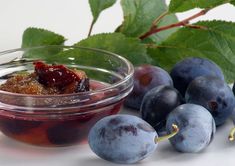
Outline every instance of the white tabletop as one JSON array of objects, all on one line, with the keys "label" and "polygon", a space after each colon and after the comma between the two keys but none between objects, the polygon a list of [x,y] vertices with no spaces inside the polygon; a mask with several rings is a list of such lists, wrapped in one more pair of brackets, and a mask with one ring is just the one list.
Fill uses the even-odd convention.
[{"label": "white tabletop", "polygon": [[[31,26],[45,28],[64,35],[69,40],[65,43],[70,45],[86,37],[92,19],[87,0],[0,0],[0,50],[10,49],[20,47],[21,43],[21,37],[24,29]],[[87,145],[79,145],[70,147],[58,148],[45,148],[32,146],[17,142],[0,134],[0,166],[78,166],[82,165],[91,166],[105,166],[116,165],[102,160],[92,153]],[[235,162],[235,143],[230,143],[227,138],[230,129],[233,125],[230,120],[226,124],[218,129],[214,140],[208,148],[202,152],[197,154],[186,154],[175,152],[168,141],[159,144],[157,151],[149,158],[137,164],[144,166],[167,166],[171,165],[178,166],[201,166],[205,165],[222,166],[232,166]],[[122,21],[122,13],[118,2],[116,5],[102,13],[100,19],[94,27],[94,33],[107,32],[112,32]],[[201,17],[200,20],[204,19],[219,19],[235,21],[235,8],[230,5],[224,5],[210,12],[205,16]],[[184,14],[178,14],[180,19],[185,18],[198,10],[193,10]],[[134,113],[130,111],[124,111],[124,113]]]}]

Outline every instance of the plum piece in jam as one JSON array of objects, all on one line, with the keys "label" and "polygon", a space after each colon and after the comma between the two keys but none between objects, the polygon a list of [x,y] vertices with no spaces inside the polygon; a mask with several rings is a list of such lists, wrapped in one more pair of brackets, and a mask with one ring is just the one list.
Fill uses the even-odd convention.
[{"label": "plum piece in jam", "polygon": [[[35,72],[38,78],[38,82],[48,87],[55,87],[59,89],[63,92],[64,91],[67,93],[71,93],[71,89],[73,89],[75,93],[80,92],[89,91],[89,82],[85,72],[77,70],[73,70],[69,69],[63,65],[48,65],[42,62],[38,61],[39,62],[34,62],[35,68]],[[68,92],[67,87],[68,86],[70,90]]]},{"label": "plum piece in jam", "polygon": [[22,134],[26,132],[31,129],[36,128],[43,122],[35,121],[28,121],[14,120],[10,120],[7,118],[3,118],[5,117],[0,116],[0,126],[1,126],[0,128],[4,130],[3,131],[13,135]]}]

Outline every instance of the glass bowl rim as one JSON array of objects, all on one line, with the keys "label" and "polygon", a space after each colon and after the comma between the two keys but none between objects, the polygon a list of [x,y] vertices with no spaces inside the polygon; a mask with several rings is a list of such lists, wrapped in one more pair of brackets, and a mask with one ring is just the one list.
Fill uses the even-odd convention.
[{"label": "glass bowl rim", "polygon": [[[133,76],[134,72],[134,67],[131,62],[124,57],[115,53],[101,49],[89,47],[74,46],[54,45],[49,45],[45,46],[38,46],[23,48],[9,49],[4,51],[0,51],[0,56],[16,52],[21,51],[26,51],[36,49],[41,49],[50,47],[63,48],[72,48],[96,52],[102,53],[107,55],[112,56],[119,59],[123,62],[124,62],[128,69],[127,75],[124,78],[113,84],[108,85],[107,87],[95,90],[93,90],[85,92],[81,92],[69,94],[48,95],[36,95],[26,94],[14,93],[0,90],[0,94],[15,96],[25,97],[40,98],[49,98],[54,97],[52,98],[59,97],[68,97],[72,96],[83,95],[94,94],[104,92],[115,88],[121,85],[126,82]],[[9,62],[20,60],[18,59],[14,59]],[[25,59],[21,59],[23,60],[27,60],[27,58]],[[1,64],[0,65],[0,66],[4,64],[5,63]],[[32,60],[34,59],[29,59]]]}]

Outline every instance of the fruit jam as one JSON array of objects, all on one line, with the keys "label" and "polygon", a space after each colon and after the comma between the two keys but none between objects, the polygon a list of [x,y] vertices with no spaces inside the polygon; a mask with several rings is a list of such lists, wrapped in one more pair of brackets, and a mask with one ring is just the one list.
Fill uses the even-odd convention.
[{"label": "fruit jam", "polygon": [[[97,121],[105,116],[116,114],[118,113],[122,104],[122,99],[118,101],[105,103],[107,97],[119,94],[118,90],[113,90],[109,92],[94,93],[94,90],[100,90],[105,88],[109,85],[98,81],[90,80],[84,71],[74,69],[70,69],[62,65],[48,65],[40,61],[38,62],[34,62],[35,71],[33,73],[17,74],[6,80],[7,81],[0,86],[0,90],[9,92],[20,95],[12,98],[4,94],[0,96],[0,104],[5,105],[0,110],[0,130],[6,135],[17,140],[31,144],[45,146],[62,146],[80,143],[86,140],[89,130]],[[84,93],[89,91],[92,93]]]},{"label": "fruit jam", "polygon": [[[15,113],[8,110],[0,110],[0,130],[6,135],[17,140],[27,143],[36,145],[45,146],[63,146],[77,144],[86,142],[87,136],[90,129],[98,120],[106,116],[116,114],[118,113],[122,104],[122,99],[121,101],[104,106],[106,107],[94,106],[97,108],[92,108],[92,111],[88,110],[81,110],[87,113],[80,115],[65,116],[61,118],[51,118],[49,114],[47,118],[43,117],[38,118],[33,116],[16,116]],[[107,85],[100,82],[94,81],[90,81],[90,88],[94,90],[102,88]],[[71,110],[73,111],[80,112],[80,110]],[[103,97],[101,96],[95,96],[98,97]]]}]

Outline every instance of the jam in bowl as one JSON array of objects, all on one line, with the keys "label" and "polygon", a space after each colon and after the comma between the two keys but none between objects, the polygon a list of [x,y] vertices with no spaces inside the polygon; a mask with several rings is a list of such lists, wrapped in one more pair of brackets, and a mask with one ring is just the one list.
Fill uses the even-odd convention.
[{"label": "jam in bowl", "polygon": [[[42,146],[63,146],[77,144],[86,142],[87,136],[90,129],[98,120],[106,116],[116,114],[120,111],[123,101],[133,88],[133,66],[124,58],[118,55],[105,51],[92,48],[73,47],[65,46],[42,46],[32,48],[22,49],[18,49],[0,52],[0,58],[8,57],[8,61],[0,64],[0,131],[4,134],[16,140],[31,144]],[[47,67],[49,72],[53,66],[57,69],[56,67],[61,67],[58,73],[65,71],[72,77],[50,77],[47,72],[42,75],[35,71],[41,67]],[[54,80],[53,85],[48,83]],[[70,78],[77,80],[71,82]],[[78,75],[73,75],[75,70]]]}]

